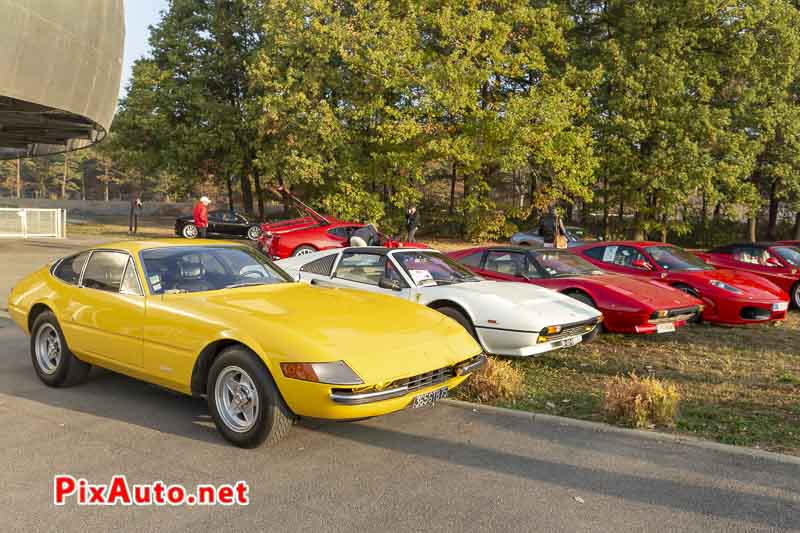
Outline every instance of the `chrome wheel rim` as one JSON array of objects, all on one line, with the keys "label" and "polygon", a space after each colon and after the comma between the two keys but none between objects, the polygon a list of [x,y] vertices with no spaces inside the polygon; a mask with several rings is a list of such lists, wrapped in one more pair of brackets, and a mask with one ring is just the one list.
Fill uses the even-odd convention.
[{"label": "chrome wheel rim", "polygon": [[188,225],[184,227],[183,232],[184,237],[190,239],[194,238],[197,236],[198,232],[197,228],[193,225]]},{"label": "chrome wheel rim", "polygon": [[255,227],[251,227],[248,231],[248,238],[251,240],[257,240],[259,237],[261,232],[259,228]]},{"label": "chrome wheel rim", "polygon": [[215,402],[217,410],[224,424],[233,431],[239,433],[247,432],[255,426],[259,410],[259,399],[258,392],[252,379],[244,370],[237,366],[228,366],[218,375],[215,385]]},{"label": "chrome wheel rim", "polygon": [[794,291],[794,296],[795,306],[800,309],[800,286],[798,286]]},{"label": "chrome wheel rim", "polygon": [[46,374],[51,375],[57,371],[62,355],[62,348],[60,338],[54,326],[48,323],[44,323],[38,330],[36,334],[35,344],[35,353],[38,365],[42,372]]},{"label": "chrome wheel rim", "polygon": [[313,250],[309,248],[304,248],[299,250],[295,253],[295,256],[300,256],[307,255],[315,252]]}]

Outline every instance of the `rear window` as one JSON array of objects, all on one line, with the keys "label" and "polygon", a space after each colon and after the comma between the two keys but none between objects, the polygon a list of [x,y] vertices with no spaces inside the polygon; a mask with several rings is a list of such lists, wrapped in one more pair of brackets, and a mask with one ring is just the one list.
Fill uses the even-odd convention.
[{"label": "rear window", "polygon": [[59,263],[53,272],[54,276],[69,284],[76,285],[78,284],[82,270],[88,256],[89,252],[83,252],[78,254],[65,258]]}]

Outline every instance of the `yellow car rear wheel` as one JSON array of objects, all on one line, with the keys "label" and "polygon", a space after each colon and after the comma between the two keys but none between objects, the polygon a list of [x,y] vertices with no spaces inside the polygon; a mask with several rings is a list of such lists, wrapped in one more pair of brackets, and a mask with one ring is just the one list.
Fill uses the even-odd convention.
[{"label": "yellow car rear wheel", "polygon": [[253,352],[242,346],[233,346],[224,350],[212,363],[207,384],[207,397],[209,409],[218,431],[232,444],[246,448],[252,448],[265,443],[271,445],[279,441],[287,434],[295,418],[283,400],[274,381],[263,363]]}]

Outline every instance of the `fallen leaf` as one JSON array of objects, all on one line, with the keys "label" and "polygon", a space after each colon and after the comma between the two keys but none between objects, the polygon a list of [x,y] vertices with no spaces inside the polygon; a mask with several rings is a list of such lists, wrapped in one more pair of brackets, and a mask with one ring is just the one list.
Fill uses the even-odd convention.
[{"label": "fallen leaf", "polygon": [[573,498],[576,502],[581,504],[585,503],[585,500],[582,498],[578,496],[573,497]]}]

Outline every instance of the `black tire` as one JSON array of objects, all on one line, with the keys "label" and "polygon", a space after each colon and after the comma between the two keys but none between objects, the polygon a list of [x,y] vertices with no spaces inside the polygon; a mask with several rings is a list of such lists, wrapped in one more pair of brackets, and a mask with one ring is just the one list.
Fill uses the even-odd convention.
[{"label": "black tire", "polygon": [[462,326],[476,341],[480,342],[473,325],[470,319],[462,312],[458,309],[450,306],[442,306],[435,309],[438,311],[454,320]]},{"label": "black tire", "polygon": [[249,240],[253,241],[257,241],[259,238],[261,234],[261,230],[260,226],[255,225],[257,226],[251,226],[247,231],[246,236]]},{"label": "black tire", "polygon": [[181,230],[181,234],[184,238],[189,239],[194,239],[198,237],[199,231],[197,227],[194,224],[190,223],[183,226]]},{"label": "black tire", "polygon": [[[80,360],[69,350],[64,335],[54,314],[49,311],[44,311],[35,319],[31,332],[30,348],[33,366],[40,380],[45,384],[52,387],[66,387],[76,385],[84,381],[87,377],[92,366]],[[42,362],[37,352],[37,344],[44,340],[44,336],[48,333],[54,343],[57,341],[59,353],[57,364],[48,358],[49,366]]]},{"label": "black tire", "polygon": [[800,282],[797,282],[792,288],[790,292],[790,305],[796,309],[800,310]]},{"label": "black tire", "polygon": [[294,249],[292,253],[292,257],[307,254],[314,253],[318,251],[314,246],[308,245],[301,245]]},{"label": "black tire", "polygon": [[[224,350],[214,361],[209,371],[207,390],[208,407],[217,428],[224,438],[236,446],[250,448],[265,444],[269,446],[278,442],[287,435],[294,421],[295,417],[283,400],[271,375],[260,359],[252,352],[242,346],[233,346]],[[219,410],[216,392],[217,381],[220,376],[235,371],[239,369],[248,376],[255,388],[258,400],[254,424],[247,430],[237,430],[226,422],[225,417]]]}]

